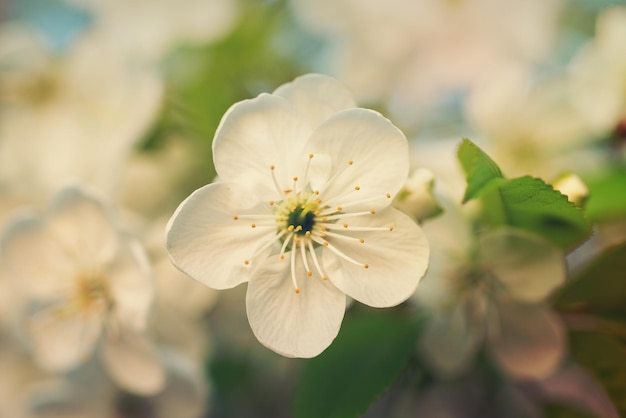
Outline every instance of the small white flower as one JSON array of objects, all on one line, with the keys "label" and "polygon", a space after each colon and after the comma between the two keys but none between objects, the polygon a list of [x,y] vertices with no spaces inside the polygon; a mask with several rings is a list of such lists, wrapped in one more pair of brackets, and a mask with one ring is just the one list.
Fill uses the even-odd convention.
[{"label": "small white flower", "polygon": [[548,296],[564,282],[566,273],[563,255],[560,250],[542,237],[515,228],[503,227],[482,233],[478,238],[477,259],[463,263],[437,278],[448,280],[449,292],[428,324],[420,341],[420,348],[430,361],[433,368],[442,375],[456,375],[467,370],[472,364],[476,353],[483,344],[493,360],[505,372],[514,378],[544,378],[556,370],[564,356],[566,349],[565,333],[559,317],[544,303]]},{"label": "small white flower", "polygon": [[355,107],[352,97],[335,79],[319,75],[307,75],[280,87],[272,94],[266,94],[234,104],[222,119],[213,144],[215,166],[220,180],[197,190],[182,203],[170,220],[167,230],[167,248],[175,265],[195,279],[217,289],[230,288],[247,281],[247,311],[250,324],[259,342],[285,356],[312,357],[324,350],[337,335],[345,310],[345,294],[365,304],[376,307],[394,306],[407,299],[415,290],[428,264],[429,247],[419,227],[407,216],[390,206],[391,200],[401,187],[408,174],[408,142],[400,131],[377,112]]},{"label": "small white flower", "polygon": [[406,182],[394,200],[394,206],[419,222],[438,215],[443,211],[434,194],[433,190],[434,184],[434,174],[430,170],[423,168],[416,168]]},{"label": "small white flower", "polygon": [[26,332],[30,338],[36,360],[44,369],[52,371],[67,371],[87,361],[95,350],[97,345],[101,345],[100,354],[108,372],[119,385],[132,392],[142,394],[156,393],[163,386],[164,374],[154,346],[142,333],[153,298],[153,286],[148,262],[144,251],[136,242],[125,236],[116,228],[106,207],[101,201],[78,187],[68,187],[57,193],[45,215],[29,212],[21,214],[8,224],[2,237],[1,246],[3,261],[24,301],[23,313]]}]

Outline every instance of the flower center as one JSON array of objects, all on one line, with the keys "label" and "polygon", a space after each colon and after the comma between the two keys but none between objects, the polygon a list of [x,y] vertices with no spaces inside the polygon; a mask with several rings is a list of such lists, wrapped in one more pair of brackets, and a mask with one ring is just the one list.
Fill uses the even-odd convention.
[{"label": "flower center", "polygon": [[287,218],[286,227],[289,228],[289,226],[293,225],[296,234],[301,235],[306,235],[307,232],[311,232],[315,224],[315,213],[312,209],[311,205],[301,205],[295,207],[295,209],[290,212]]},{"label": "flower center", "polygon": [[[278,243],[280,259],[290,263],[291,276],[296,294],[300,292],[297,282],[296,261],[299,257],[307,277],[317,276],[324,280],[329,280],[320,262],[319,255],[329,251],[351,263],[367,269],[371,266],[366,262],[353,258],[340,249],[353,245],[364,245],[366,240],[359,234],[375,232],[393,231],[394,226],[367,226],[358,221],[355,225],[349,225],[350,219],[354,219],[374,216],[377,212],[373,209],[362,211],[350,211],[352,207],[382,198],[391,199],[391,194],[387,193],[383,196],[367,196],[362,199],[355,198],[353,193],[363,193],[360,186],[355,185],[341,196],[323,199],[324,194],[318,190],[313,190],[307,179],[308,163],[304,178],[293,177],[293,183],[289,189],[281,188],[274,174],[275,166],[270,166],[273,182],[281,200],[268,202],[274,209],[272,214],[253,214],[233,215],[234,222],[244,219],[252,220],[251,228],[267,228],[272,231],[265,242],[247,259],[243,261],[244,267],[251,267],[253,259]],[[327,186],[352,167],[354,163],[351,159],[344,168],[337,171],[327,182]],[[309,154],[309,162],[313,158],[313,154]]]}]

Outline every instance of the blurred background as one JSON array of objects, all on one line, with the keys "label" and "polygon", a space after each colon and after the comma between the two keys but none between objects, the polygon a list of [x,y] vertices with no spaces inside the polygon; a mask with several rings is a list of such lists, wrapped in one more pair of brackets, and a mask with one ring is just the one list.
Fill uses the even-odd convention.
[{"label": "blurred background", "polygon": [[[219,293],[196,283],[172,267],[163,245],[165,223],[185,196],[216,178],[210,147],[222,114],[234,103],[270,91],[304,73],[317,72],[335,76],[351,90],[359,106],[379,110],[404,132],[410,142],[412,168],[427,168],[434,181],[434,196],[459,208],[465,184],[455,156],[460,139],[468,136],[495,160],[507,176],[532,175],[552,184],[572,173],[582,185],[561,191],[582,206],[597,232],[591,244],[566,256],[571,275],[604,249],[626,238],[626,3],[618,0],[267,0],[0,0],[0,223],[5,229],[19,208],[30,207],[44,212],[58,189],[72,180],[90,187],[114,209],[117,226],[144,246],[154,276],[154,298],[145,333],[158,350],[167,379],[164,387],[155,393],[135,393],[112,380],[95,353],[68,370],[47,370],[33,358],[33,339],[25,329],[26,301],[8,273],[0,275],[0,417],[162,417],[304,417],[303,373],[310,373],[309,361],[283,358],[261,346],[250,332],[245,312],[245,286]],[[599,379],[578,368],[552,376],[552,380],[519,383],[518,376],[496,371],[482,351],[462,373],[442,377],[419,348],[411,349],[406,367],[364,405],[360,413],[367,417],[442,416],[619,416],[610,405],[620,398]],[[449,218],[422,221],[434,251],[454,234]],[[416,319],[432,307],[429,291],[391,312]],[[345,327],[373,314],[355,303],[348,312]],[[618,357],[626,364],[624,340],[626,325],[619,325]],[[626,372],[622,367],[614,378],[623,383]],[[568,412],[553,405],[569,404]]]}]

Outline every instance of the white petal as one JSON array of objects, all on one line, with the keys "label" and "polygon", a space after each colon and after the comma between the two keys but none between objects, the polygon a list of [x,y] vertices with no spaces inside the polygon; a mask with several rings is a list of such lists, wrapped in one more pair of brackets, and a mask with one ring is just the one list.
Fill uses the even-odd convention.
[{"label": "white petal", "polygon": [[288,100],[292,105],[296,107],[309,122],[312,127],[316,127],[335,113],[348,108],[355,108],[356,104],[349,90],[334,78],[319,74],[308,74],[297,78],[293,81],[285,84],[276,89],[273,94],[281,96]]},{"label": "white petal", "polygon": [[[242,215],[250,211],[249,194],[238,185],[222,183],[213,183],[198,189],[182,202],[168,223],[166,230],[166,246],[173,263],[182,271],[210,287],[217,289],[231,288],[250,279],[250,267],[254,265],[256,260],[251,257],[276,233],[276,227],[251,227],[251,222],[243,219],[235,220],[233,215]],[[267,203],[264,208],[257,209],[256,214],[265,210],[265,214],[272,214],[272,209]],[[258,255],[257,260],[262,260],[269,252],[270,248]],[[251,261],[247,267],[244,263],[245,259]]]},{"label": "white petal", "polygon": [[50,232],[61,245],[66,253],[79,265],[83,268],[99,268],[110,261],[113,257],[117,249],[117,233],[112,223],[107,209],[100,200],[78,187],[67,187],[55,195],[50,212],[48,227]]},{"label": "white petal", "polygon": [[98,312],[85,313],[81,312],[76,314],[62,315],[50,309],[36,314],[29,320],[29,331],[32,338],[35,357],[40,365],[44,368],[51,371],[66,371],[78,365],[87,359],[93,351],[95,344],[101,333],[102,325],[101,317]]},{"label": "white petal", "polygon": [[435,312],[430,318],[419,340],[419,347],[430,361],[428,365],[433,367],[435,371],[446,377],[457,376],[468,370],[473,363],[474,357],[482,340],[481,329],[472,328],[461,305],[458,305],[451,313]]},{"label": "white petal", "polygon": [[[327,241],[341,252],[359,263],[355,264],[338,255],[328,247],[323,247],[322,260],[329,279],[340,289],[349,296],[365,304],[375,307],[387,307],[397,305],[411,296],[415,291],[428,266],[429,254],[429,245],[420,228],[408,216],[393,208],[389,208],[376,214],[337,220],[337,225],[348,224],[344,232],[336,231],[348,236],[365,238],[362,244],[357,240],[346,240],[328,236]],[[370,232],[350,232],[352,227],[381,227],[385,230]]]},{"label": "white petal", "polygon": [[165,373],[155,346],[145,337],[121,326],[114,335],[107,335],[102,351],[102,359],[112,379],[123,388],[138,395],[153,395],[162,389],[165,384]]},{"label": "white petal", "polygon": [[408,143],[403,133],[388,120],[378,113],[367,109],[355,108],[341,111],[327,120],[314,131],[306,148],[307,153],[319,154],[329,156],[332,161],[331,171],[328,176],[331,180],[325,185],[313,185],[313,189],[319,189],[323,200],[335,199],[337,205],[373,198],[377,200],[350,207],[355,210],[379,209],[390,204],[391,200],[386,197],[388,193],[392,197],[399,191],[407,177],[409,168]]},{"label": "white petal", "polygon": [[[296,293],[292,282],[289,261],[274,257],[257,271],[248,286],[246,299],[247,313],[251,328],[259,341],[267,347],[284,356],[308,358],[316,356],[329,346],[338,333],[345,310],[345,295],[333,286],[331,282],[303,275],[297,284],[301,292]],[[306,271],[299,258],[296,264],[296,271]]]},{"label": "white petal", "polygon": [[548,295],[565,281],[566,271],[564,256],[560,250],[542,237],[521,230],[510,228],[500,228],[481,235],[479,241],[482,258],[486,265],[501,282],[505,284],[507,293],[514,298],[523,302],[538,302],[544,300]]},{"label": "white petal", "polygon": [[113,264],[109,273],[110,277],[110,288],[117,317],[123,324],[134,329],[139,330],[144,328],[154,296],[154,287],[148,259],[142,247],[134,241],[120,245],[120,251]]},{"label": "white petal", "polygon": [[544,378],[556,370],[566,352],[566,338],[563,326],[559,320],[558,316],[542,305],[523,305],[512,303],[502,303],[488,322],[488,348],[497,363],[512,376],[523,379]]},{"label": "white petal", "polygon": [[221,180],[232,182],[240,182],[254,185],[258,195],[268,199],[280,197],[272,179],[271,165],[275,166],[274,172],[281,189],[291,188],[294,176],[302,176],[309,155],[303,151],[303,147],[310,136],[312,130],[308,123],[287,100],[281,97],[266,94],[262,94],[256,98],[235,103],[224,115],[217,130],[213,144],[213,153],[216,170]]},{"label": "white petal", "polygon": [[56,240],[48,234],[42,219],[34,213],[24,211],[8,223],[2,238],[2,255],[5,266],[17,286],[27,292],[29,296],[51,300],[71,294],[75,284],[76,266],[64,251]]}]

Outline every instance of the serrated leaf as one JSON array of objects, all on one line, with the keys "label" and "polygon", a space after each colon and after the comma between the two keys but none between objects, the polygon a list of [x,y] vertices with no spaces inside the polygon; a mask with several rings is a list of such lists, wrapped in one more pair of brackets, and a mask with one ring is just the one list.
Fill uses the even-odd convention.
[{"label": "serrated leaf", "polygon": [[568,249],[578,244],[590,235],[591,229],[581,210],[568,201],[566,197],[538,178],[525,176],[514,179],[495,181],[484,190],[482,196],[483,212],[488,222],[494,225],[507,225],[527,230],[542,235],[561,248]]},{"label": "serrated leaf", "polygon": [[566,310],[570,309],[583,310],[591,314],[626,320],[626,242],[608,248],[581,271],[561,290],[555,300],[557,307]]},{"label": "serrated leaf", "polygon": [[596,377],[611,399],[620,416],[626,416],[626,346],[619,341],[606,335],[587,332],[575,332],[570,335],[570,350],[573,357]]},{"label": "serrated leaf", "polygon": [[464,137],[458,149],[457,155],[466,177],[467,183],[467,187],[463,199],[463,203],[478,196],[485,186],[490,183],[493,179],[499,178],[503,178],[502,172],[496,163],[476,145],[468,139]]},{"label": "serrated leaf", "polygon": [[406,364],[414,349],[419,326],[418,322],[397,313],[377,313],[373,314],[369,313],[346,318],[338,337],[328,349],[319,356],[308,361],[304,368],[295,398],[295,416],[299,418],[348,418],[361,416],[376,398],[389,385]]}]

